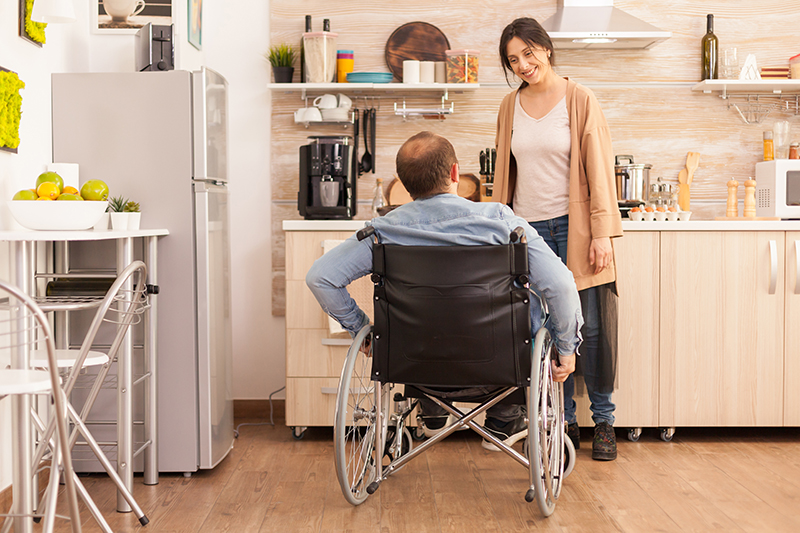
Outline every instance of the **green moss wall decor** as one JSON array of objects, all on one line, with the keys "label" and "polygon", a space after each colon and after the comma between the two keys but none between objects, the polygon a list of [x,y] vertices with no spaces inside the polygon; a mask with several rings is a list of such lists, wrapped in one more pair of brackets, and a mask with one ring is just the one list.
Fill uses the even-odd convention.
[{"label": "green moss wall decor", "polygon": [[26,86],[16,73],[12,72],[0,67],[0,150],[10,151],[16,153],[18,145],[20,144],[19,131],[22,98],[19,91]]},{"label": "green moss wall decor", "polygon": [[45,33],[46,23],[40,23],[32,21],[30,17],[33,9],[34,0],[20,0],[19,15],[19,28],[20,36],[29,41],[41,47],[46,41]]}]

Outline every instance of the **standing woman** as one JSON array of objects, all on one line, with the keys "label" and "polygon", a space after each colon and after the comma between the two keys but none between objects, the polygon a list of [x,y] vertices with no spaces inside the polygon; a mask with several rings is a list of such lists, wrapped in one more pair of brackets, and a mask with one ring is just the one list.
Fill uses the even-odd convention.
[{"label": "standing woman", "polygon": [[[493,200],[511,205],[515,213],[529,222],[573,273],[581,301],[584,321],[578,366],[584,377],[595,425],[592,456],[595,460],[615,460],[617,453],[613,424],[615,407],[611,398],[616,370],[617,324],[615,269],[611,239],[622,235],[621,218],[617,201],[610,131],[596,97],[589,89],[555,73],[553,45],[546,31],[533,18],[520,18],[508,25],[502,32],[499,49],[506,79],[510,72],[521,80],[521,86],[503,99],[498,115],[496,144],[497,156]],[[575,414],[574,379],[571,375],[564,386],[565,410],[569,436],[578,449],[580,436]]]}]

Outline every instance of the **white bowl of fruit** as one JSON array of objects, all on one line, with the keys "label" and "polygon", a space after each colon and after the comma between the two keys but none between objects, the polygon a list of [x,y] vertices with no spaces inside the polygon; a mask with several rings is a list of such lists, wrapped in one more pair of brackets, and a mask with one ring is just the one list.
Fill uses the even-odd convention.
[{"label": "white bowl of fruit", "polygon": [[89,180],[81,187],[81,191],[69,186],[65,187],[60,176],[54,172],[45,172],[38,177],[35,189],[19,190],[8,204],[10,212],[18,223],[27,229],[38,230],[85,230],[94,226],[104,214],[108,205],[108,187],[101,180]]}]

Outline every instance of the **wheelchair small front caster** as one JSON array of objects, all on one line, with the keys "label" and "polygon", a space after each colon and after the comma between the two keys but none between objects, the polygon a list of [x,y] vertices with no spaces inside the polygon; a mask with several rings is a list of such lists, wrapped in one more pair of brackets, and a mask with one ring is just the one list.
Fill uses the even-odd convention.
[{"label": "wheelchair small front caster", "polygon": [[421,426],[417,426],[417,427],[412,428],[411,434],[413,439],[416,441],[420,441],[425,440],[426,436],[424,432],[424,430]]},{"label": "wheelchair small front caster", "polygon": [[628,432],[627,437],[629,441],[634,442],[638,442],[641,436],[642,432],[642,428],[636,427],[638,428],[632,428],[628,430]]},{"label": "wheelchair small front caster", "polygon": [[297,426],[295,427],[291,427],[292,432],[292,436],[294,440],[301,440],[304,438],[307,428],[308,427]]},{"label": "wheelchair small front caster", "polygon": [[675,431],[675,428],[661,428],[660,431],[660,439],[665,442],[669,442],[673,439]]}]

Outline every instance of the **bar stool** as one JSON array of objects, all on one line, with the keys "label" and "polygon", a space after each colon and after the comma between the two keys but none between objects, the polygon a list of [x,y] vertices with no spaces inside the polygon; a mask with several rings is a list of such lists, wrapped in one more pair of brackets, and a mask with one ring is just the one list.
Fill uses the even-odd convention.
[{"label": "bar stool", "polygon": [[[68,447],[68,435],[66,417],[66,397],[62,390],[56,364],[53,336],[46,316],[33,300],[16,287],[0,279],[0,353],[6,353],[11,364],[0,367],[0,398],[14,394],[14,400],[30,403],[29,395],[51,393],[55,436],[51,441],[52,451],[47,497],[45,506],[43,532],[53,532],[59,483],[59,474],[63,472],[72,533],[81,533],[81,525],[76,494],[75,476]],[[23,450],[14,423],[13,450],[14,473],[13,477],[14,495],[12,511],[2,529],[7,531],[13,522],[15,532],[31,532],[33,519],[42,515],[32,513],[32,475],[29,450]],[[28,354],[37,343],[44,343],[50,371],[31,370],[28,366]]]},{"label": "bar stool", "polygon": [[[150,522],[87,426],[88,416],[107,377],[112,363],[116,361],[123,340],[131,325],[138,322],[147,308],[146,278],[148,270],[142,261],[133,261],[112,283],[102,300],[92,305],[97,309],[80,349],[60,349],[55,351],[55,363],[64,373],[63,391],[68,399],[74,388],[82,370],[91,366],[101,366],[79,413],[69,400],[66,404],[67,415],[74,428],[68,442],[70,453],[74,447],[80,434],[111,479],[143,526]],[[116,324],[116,333],[107,354],[91,349],[103,323]],[[42,432],[43,437],[37,450],[34,461],[41,459],[46,453],[46,444],[54,431],[53,418],[46,425],[36,412],[32,411],[35,426]],[[109,533],[113,532],[88,494],[79,484],[79,493],[102,530]],[[49,311],[74,310],[75,304],[74,299],[66,299],[61,302],[51,300],[41,306]],[[52,362],[39,350],[31,353],[31,365],[37,367],[50,368]]]}]

